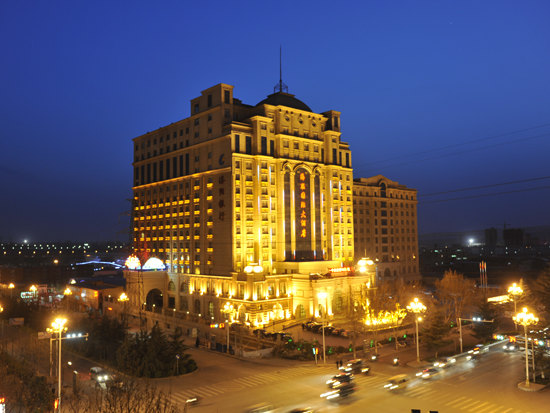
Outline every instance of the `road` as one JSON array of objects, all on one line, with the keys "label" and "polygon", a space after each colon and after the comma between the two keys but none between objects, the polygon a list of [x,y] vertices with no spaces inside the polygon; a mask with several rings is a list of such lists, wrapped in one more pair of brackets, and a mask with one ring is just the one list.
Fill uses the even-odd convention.
[{"label": "road", "polygon": [[[318,396],[326,390],[325,382],[336,370],[334,364],[316,366],[310,363],[283,362],[279,367],[276,360],[268,360],[257,363],[230,359],[218,354],[208,353],[206,366],[201,362],[205,355],[195,350],[193,356],[198,359],[200,368],[198,372],[177,379],[166,379],[158,384],[171,390],[173,400],[182,405],[189,396],[197,395],[202,398],[201,403],[188,411],[195,413],[210,412],[244,412],[251,406],[261,403],[273,404],[277,412],[287,412],[296,407],[310,406],[319,412],[376,412],[399,413],[419,409],[423,412],[435,411],[448,413],[459,412],[494,413],[535,413],[548,411],[550,389],[534,393],[524,392],[517,389],[517,383],[524,379],[524,365],[521,359],[521,352],[505,353],[498,349],[493,349],[476,362],[465,361],[445,370],[437,377],[427,380],[417,379],[414,374],[419,370],[404,366],[393,366],[383,361],[371,364],[371,375],[356,377],[357,392],[339,404],[328,402]],[[389,377],[397,374],[410,374],[413,378],[405,390],[395,393],[390,392],[383,388]]]}]

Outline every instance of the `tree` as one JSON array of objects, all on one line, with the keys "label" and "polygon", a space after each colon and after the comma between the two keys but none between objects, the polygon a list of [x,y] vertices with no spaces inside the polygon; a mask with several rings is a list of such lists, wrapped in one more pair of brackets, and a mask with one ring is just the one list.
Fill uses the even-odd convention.
[{"label": "tree", "polygon": [[437,350],[451,342],[451,340],[445,338],[450,330],[449,323],[445,321],[444,309],[437,307],[433,307],[429,311],[425,320],[422,332],[422,341],[429,351],[436,350],[436,357],[437,355]]},{"label": "tree", "polygon": [[478,307],[478,316],[485,320],[493,320],[493,322],[474,322],[473,327],[473,333],[475,337],[479,339],[480,342],[485,342],[491,339],[493,335],[497,330],[498,326],[497,312],[493,304],[483,301]]},{"label": "tree", "polygon": [[550,273],[542,273],[536,280],[528,284],[526,293],[528,300],[537,312],[540,319],[546,321],[550,321]]},{"label": "tree", "polygon": [[453,318],[458,326],[458,318],[462,316],[464,308],[470,305],[474,301],[475,293],[475,284],[473,280],[465,279],[463,275],[452,270],[448,270],[444,274],[443,278],[435,282],[437,297],[443,311],[443,317],[447,325]]},{"label": "tree", "polygon": [[64,402],[65,409],[72,413],[94,413],[100,411],[103,413],[139,413],[143,412],[174,413],[178,413],[184,411],[171,401],[169,395],[162,392],[148,382],[140,382],[130,377],[124,376],[117,381],[109,385],[104,389],[100,388],[96,388],[95,392],[82,394],[78,397],[74,396],[67,396]]}]

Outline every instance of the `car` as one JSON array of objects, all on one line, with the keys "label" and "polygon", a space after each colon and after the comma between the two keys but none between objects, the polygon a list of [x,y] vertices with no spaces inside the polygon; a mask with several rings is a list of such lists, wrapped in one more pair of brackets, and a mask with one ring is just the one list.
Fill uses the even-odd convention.
[{"label": "car", "polygon": [[441,373],[441,370],[436,368],[427,368],[416,374],[417,377],[421,377],[423,379],[429,379]]},{"label": "car", "polygon": [[519,349],[517,343],[513,342],[507,342],[503,347],[504,351],[513,352]]},{"label": "car", "polygon": [[344,366],[340,367],[340,370],[342,370],[347,373],[361,374],[368,374],[370,371],[370,367],[361,359],[353,359],[346,363]]},{"label": "car", "polygon": [[301,408],[296,408],[292,409],[289,413],[314,413],[314,411],[312,408],[308,407],[305,407]]},{"label": "car", "polygon": [[326,326],[325,328],[324,326],[325,334],[330,334],[328,335],[332,334],[332,333],[335,328],[332,326]]},{"label": "car", "polygon": [[321,329],[323,328],[323,324],[317,323],[316,323],[312,325],[310,330],[315,333],[321,333]]},{"label": "car", "polygon": [[245,412],[250,413],[270,413],[275,411],[275,408],[272,406],[274,405],[262,403],[251,407]]},{"label": "car", "polygon": [[351,336],[351,332],[349,330],[341,329],[340,334],[338,334],[342,337],[347,338]]},{"label": "car", "polygon": [[102,368],[100,367],[94,367],[90,368],[90,379],[95,381],[98,383],[105,382],[110,379],[109,378],[109,373]]},{"label": "car", "polygon": [[320,395],[320,397],[325,398],[328,400],[335,401],[349,396],[355,392],[355,387],[352,383],[348,383],[335,389],[332,389],[329,391]]},{"label": "car", "polygon": [[410,379],[408,375],[404,374],[400,374],[392,377],[388,380],[388,383],[383,387],[391,391],[402,389],[406,388]]},{"label": "car", "polygon": [[434,367],[445,368],[447,368],[453,366],[456,362],[456,358],[454,357],[441,357],[443,358],[439,358],[435,363],[434,361]]},{"label": "car", "polygon": [[267,333],[267,331],[263,329],[255,329],[254,331],[253,329],[253,334],[257,336],[265,337]]},{"label": "car", "polygon": [[306,329],[310,331],[316,326],[320,326],[323,324],[313,321],[309,321],[304,324]]},{"label": "car", "polygon": [[489,347],[485,346],[482,344],[476,344],[474,348],[473,349],[473,354],[479,354],[484,353],[489,351]]},{"label": "car", "polygon": [[327,386],[332,389],[337,388],[341,386],[352,382],[354,378],[353,374],[349,373],[340,373],[338,374],[333,376],[328,380],[326,382]]},{"label": "car", "polygon": [[340,336],[342,331],[344,330],[341,328],[334,328],[331,333],[331,335],[336,336]]}]

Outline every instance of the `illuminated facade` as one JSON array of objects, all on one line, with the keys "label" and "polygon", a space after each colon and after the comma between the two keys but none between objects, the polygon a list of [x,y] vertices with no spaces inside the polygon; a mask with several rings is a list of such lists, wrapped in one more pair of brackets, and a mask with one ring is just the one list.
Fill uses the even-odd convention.
[{"label": "illuminated facade", "polygon": [[253,107],[233,97],[233,86],[219,83],[191,101],[191,116],[134,139],[134,178],[133,233],[134,251],[142,260],[153,255],[164,261],[167,267],[166,272],[147,273],[148,285],[132,280],[139,272],[128,272],[130,290],[140,283],[140,290],[128,295],[135,305],[149,304],[155,300],[150,294],[153,290],[165,310],[195,314],[211,319],[221,319],[224,311],[235,319],[253,323],[294,316],[302,318],[314,315],[319,309],[312,281],[321,278],[331,281],[319,288],[333,292],[331,301],[351,288],[360,290],[366,276],[354,276],[347,272],[325,277],[329,269],[354,265],[352,192],[353,175],[349,145],[340,139],[340,112],[334,111],[316,114],[305,104],[281,89]]},{"label": "illuminated facade", "polygon": [[394,279],[398,278],[413,279],[419,277],[417,219],[417,191],[390,180],[381,175],[372,177],[355,179],[353,185],[354,235],[355,257],[367,257],[376,261],[378,268],[378,276],[382,279]]}]

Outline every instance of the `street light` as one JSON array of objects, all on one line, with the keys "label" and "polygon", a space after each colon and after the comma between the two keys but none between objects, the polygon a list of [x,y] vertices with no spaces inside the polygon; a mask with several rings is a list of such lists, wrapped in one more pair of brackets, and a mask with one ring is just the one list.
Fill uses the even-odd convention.
[{"label": "street light", "polygon": [[8,286],[8,287],[10,290],[10,299],[14,298],[13,297],[13,290],[15,287],[14,283],[12,281]]},{"label": "street light", "polygon": [[[529,387],[529,375],[528,352],[528,347],[527,326],[532,325],[538,323],[539,319],[535,317],[533,313],[529,313],[525,306],[521,312],[516,314],[516,315],[513,319],[517,324],[521,324],[524,326],[525,340],[525,351],[526,373],[526,377],[525,386]],[[534,353],[532,356],[534,357]]]},{"label": "street light", "polygon": [[[523,289],[515,283],[513,283],[508,289],[508,294],[512,296],[512,299],[514,303],[514,313],[517,313],[516,303],[517,299],[517,296],[523,294]],[[515,323],[515,327],[517,331],[517,323]]]},{"label": "street light", "polygon": [[63,331],[67,331],[65,325],[68,319],[62,318],[56,318],[52,323],[52,328],[47,331],[53,332],[57,332],[59,335],[59,343],[58,366],[58,403],[57,407],[59,412],[61,411],[61,397],[62,381],[61,358],[62,336]]},{"label": "street light", "polygon": [[123,325],[126,324],[126,309],[127,303],[129,300],[129,298],[125,292],[122,292],[117,300],[123,304],[123,310],[122,319]]},{"label": "street light", "polygon": [[463,351],[463,342],[461,326],[462,326],[462,321],[481,322],[491,323],[495,321],[493,320],[487,320],[483,319],[480,317],[474,317],[471,319],[466,319],[458,317],[459,325],[459,333],[460,353],[464,352]]},{"label": "street light", "polygon": [[407,307],[407,309],[415,314],[416,334],[417,359],[418,364],[420,362],[419,351],[419,340],[418,325],[418,321],[422,321],[422,318],[418,316],[421,312],[422,313],[426,311],[426,306],[423,305],[418,299],[419,298],[414,298],[414,299]]},{"label": "street light", "polygon": [[326,360],[325,341],[325,328],[326,316],[328,309],[327,301],[328,295],[326,292],[319,292],[317,295],[318,299],[323,300],[321,299],[325,299],[325,308],[322,326],[322,331],[323,351],[323,363],[326,364]]},{"label": "street light", "polygon": [[226,352],[229,353],[230,341],[230,331],[231,315],[234,309],[232,304],[228,301],[227,301],[224,306],[222,310],[222,311],[226,316],[226,322],[225,326],[227,335],[227,345]]}]

